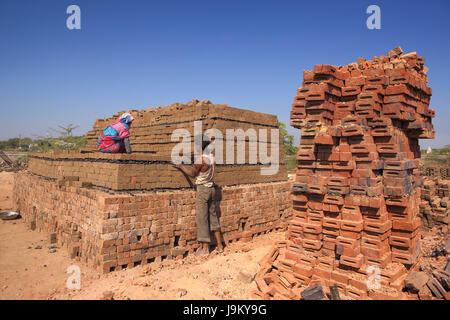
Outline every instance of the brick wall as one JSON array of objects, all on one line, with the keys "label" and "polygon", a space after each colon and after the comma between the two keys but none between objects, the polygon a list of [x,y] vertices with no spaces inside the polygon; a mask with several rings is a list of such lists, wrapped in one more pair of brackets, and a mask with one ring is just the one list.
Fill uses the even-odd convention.
[{"label": "brick wall", "polygon": [[[106,272],[126,267],[131,267],[167,257],[180,258],[197,248],[195,217],[195,192],[191,190],[128,193],[114,193],[83,187],[75,181],[67,181],[63,184],[25,172],[21,172],[16,175],[14,188],[15,204],[27,223],[46,233],[56,233],[58,242],[68,248],[73,257],[78,256],[81,260]],[[291,196],[292,182],[284,181],[227,187],[223,187],[219,204],[221,231],[226,242],[242,239],[250,239],[253,235],[285,227],[292,214]]]},{"label": "brick wall", "polygon": [[[190,185],[186,177],[179,170],[175,168],[167,161],[158,161],[152,156],[145,154],[129,154],[81,153],[77,151],[55,151],[48,153],[33,153],[29,159],[28,170],[37,175],[62,181],[71,180],[113,190],[140,190],[163,189],[176,189],[189,187]],[[261,168],[270,166],[249,163],[238,165],[217,165],[214,179],[216,184],[220,186],[259,183],[287,180],[287,171],[284,163],[279,163],[278,171],[272,175],[261,175]]]}]

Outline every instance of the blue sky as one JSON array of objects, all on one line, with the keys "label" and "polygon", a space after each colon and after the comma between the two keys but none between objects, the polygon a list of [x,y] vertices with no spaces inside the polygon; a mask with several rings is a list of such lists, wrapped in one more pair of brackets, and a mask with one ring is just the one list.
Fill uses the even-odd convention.
[{"label": "blue sky", "polygon": [[[0,139],[36,134],[44,135],[49,127],[73,123],[81,126],[75,133],[82,134],[90,129],[95,119],[128,109],[142,109],[179,102],[187,102],[195,98],[278,115],[280,120],[288,124],[292,101],[301,82],[303,70],[312,69],[314,64],[344,65],[363,57],[367,59],[384,54],[399,44],[405,52],[415,51],[426,58],[426,64],[429,68],[429,85],[433,90],[431,105],[438,116],[433,120],[437,134],[436,140],[421,140],[421,147],[439,147],[450,143],[449,79],[450,75],[450,47],[448,34],[450,30],[450,1],[361,1],[198,1],[40,0],[1,0],[0,5],[0,110],[4,116],[0,130]],[[66,7],[75,3],[81,7],[81,30],[68,30],[66,26]],[[366,26],[366,9],[371,3],[381,7],[381,30],[369,30]],[[299,131],[289,127],[298,144]]]}]

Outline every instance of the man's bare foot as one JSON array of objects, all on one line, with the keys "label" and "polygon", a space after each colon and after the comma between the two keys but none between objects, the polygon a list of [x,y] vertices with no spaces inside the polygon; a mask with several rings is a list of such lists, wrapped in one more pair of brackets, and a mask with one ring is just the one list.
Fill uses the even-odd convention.
[{"label": "man's bare foot", "polygon": [[209,254],[209,252],[208,248],[204,248],[202,247],[198,249],[195,254],[197,256],[205,256]]},{"label": "man's bare foot", "polygon": [[216,250],[217,250],[218,253],[223,253],[223,246],[217,246]]}]

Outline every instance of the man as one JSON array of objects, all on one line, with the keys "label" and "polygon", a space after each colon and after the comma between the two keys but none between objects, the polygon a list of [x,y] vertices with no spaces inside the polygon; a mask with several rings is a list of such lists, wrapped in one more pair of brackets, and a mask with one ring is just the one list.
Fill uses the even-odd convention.
[{"label": "man", "polygon": [[130,134],[129,130],[134,119],[129,113],[125,113],[120,116],[120,118],[103,130],[102,135],[98,138],[97,145],[99,151],[106,153],[131,153],[131,148],[129,138]]},{"label": "man", "polygon": [[214,176],[215,165],[213,156],[210,152],[206,152],[205,148],[209,145],[210,141],[203,141],[200,151],[200,144],[195,144],[196,151],[197,155],[201,153],[201,161],[199,161],[191,168],[181,164],[174,166],[181,170],[187,175],[193,178],[196,178],[195,182],[196,188],[196,211],[197,239],[201,245],[197,252],[198,255],[209,255],[210,231],[213,231],[217,242],[217,248],[218,252],[223,252],[223,248],[220,236],[220,228],[216,210]]}]

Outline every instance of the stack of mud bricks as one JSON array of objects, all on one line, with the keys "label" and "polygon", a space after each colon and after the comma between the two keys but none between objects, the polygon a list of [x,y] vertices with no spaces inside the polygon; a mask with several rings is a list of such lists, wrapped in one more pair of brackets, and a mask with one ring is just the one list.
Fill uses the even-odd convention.
[{"label": "stack of mud bricks", "polygon": [[[15,202],[26,223],[43,232],[56,235],[57,242],[68,249],[71,256],[105,273],[165,259],[180,259],[193,252],[198,248],[195,214],[196,198],[195,190],[188,190],[129,193],[110,193],[90,188],[66,185],[61,186],[52,181],[21,171],[15,178]],[[291,195],[292,181],[225,187],[221,189],[219,201],[213,203],[218,211],[222,236],[226,244],[237,240],[248,241],[255,236],[274,230],[286,230],[287,224],[292,215]]]},{"label": "stack of mud bricks", "polygon": [[421,192],[421,197],[420,212],[424,227],[445,226],[447,227],[450,221],[450,217],[449,213],[450,209],[450,197],[449,193],[450,189],[450,180],[445,180],[437,178],[433,179],[426,179]]},{"label": "stack of mud bricks", "polygon": [[[134,110],[128,111],[135,118],[130,131],[130,142],[133,153],[142,153],[159,157],[159,159],[169,159],[174,146],[178,144],[177,140],[173,142],[171,137],[175,130],[180,129],[187,129],[192,137],[194,134],[194,121],[201,121],[202,129],[203,132],[212,128],[219,130],[225,139],[227,129],[241,129],[245,131],[249,129],[257,130],[278,128],[278,122],[277,117],[273,115],[235,108],[225,105],[212,103],[208,100],[193,100],[185,104],[177,103],[168,106],[152,108],[140,111]],[[97,119],[92,130],[87,133],[87,142],[86,151],[97,151],[97,139],[101,134],[104,128],[116,120],[124,111],[122,111],[109,118],[103,119]],[[258,141],[271,143],[271,136],[269,131],[266,138],[258,137]]]},{"label": "stack of mud bricks", "polygon": [[[177,143],[172,141],[171,136],[176,129],[184,129],[194,136],[194,121],[201,121],[203,134],[209,129],[218,129],[225,140],[229,138],[226,134],[227,129],[240,129],[245,132],[256,132],[256,136],[239,137],[235,142],[234,157],[238,155],[239,143],[244,143],[246,157],[243,164],[226,158],[226,141],[223,142],[224,164],[217,164],[214,180],[218,186],[216,200],[210,204],[217,207],[222,235],[225,242],[240,240],[247,241],[256,235],[279,229],[286,230],[288,221],[292,216],[292,182],[288,182],[281,136],[272,141],[272,130],[278,130],[278,121],[276,116],[213,104],[208,101],[194,100],[185,105],[179,104],[140,111],[129,111],[135,119],[131,128],[131,140],[132,154],[105,154],[96,150],[96,142],[103,129],[116,120],[121,113],[107,119],[97,120],[92,131],[88,133],[88,144],[86,149],[81,151],[58,151],[42,154],[36,153],[30,156],[28,171],[17,173],[15,180],[15,201],[17,209],[31,227],[56,236],[56,241],[69,248],[71,256],[107,272],[169,258],[179,259],[192,252],[198,247],[196,223],[196,194],[186,177],[171,164],[171,151]],[[256,163],[249,161],[249,151],[267,147],[267,156],[276,163],[259,158],[260,152]],[[278,173],[263,176],[261,168],[279,164]],[[278,148],[278,154],[272,152],[274,143]],[[265,131],[266,135],[261,135],[259,129]]]},{"label": "stack of mud bricks", "polygon": [[[212,136],[223,155],[216,168],[215,183],[221,186],[282,181],[287,181],[287,172],[284,163],[284,152],[281,135],[272,136],[272,130],[278,130],[278,121],[276,116],[230,107],[226,105],[215,105],[208,101],[193,100],[185,105],[178,103],[165,107],[152,108],[141,111],[129,111],[135,119],[131,127],[130,139],[132,154],[107,154],[97,151],[97,139],[108,125],[117,120],[121,112],[110,118],[96,121],[92,130],[87,135],[87,148],[82,151],[56,151],[44,154],[35,153],[30,156],[29,171],[40,176],[57,180],[63,183],[69,182],[73,185],[91,184],[95,186],[117,191],[166,189],[177,189],[191,186],[185,176],[171,165],[172,160],[171,152],[182,141],[172,141],[172,134],[178,129],[188,130],[193,142],[194,135],[194,121],[201,121],[201,134],[210,129],[218,130],[223,137]],[[243,138],[226,135],[228,130],[240,131],[250,134]],[[277,166],[278,170],[272,174],[261,174],[261,169]],[[234,153],[228,152],[228,144],[233,142]],[[244,150],[246,156],[239,160],[238,155],[242,155]],[[191,151],[195,150],[191,141]],[[254,136],[249,135],[253,132]]]},{"label": "stack of mud bricks", "polygon": [[372,267],[381,271],[381,286],[386,289],[401,289],[401,281],[406,269],[414,265],[420,255],[419,228],[421,221],[419,214],[421,179],[418,160],[420,153],[418,138],[431,138],[435,136],[431,122],[434,113],[428,106],[432,90],[427,86],[426,69],[423,58],[414,53],[405,54],[397,47],[386,56],[376,57],[369,61],[360,58],[357,62],[346,66],[316,65],[312,71],[303,71],[303,86],[298,89],[293,105],[290,124],[302,131],[297,161],[298,165],[293,190],[293,216],[286,235],[287,241],[276,248],[261,262],[262,266],[257,278],[258,289],[254,295],[263,298],[280,298],[298,299],[304,287],[322,280],[325,284],[336,283],[341,295],[353,299],[368,298],[367,280]]}]

